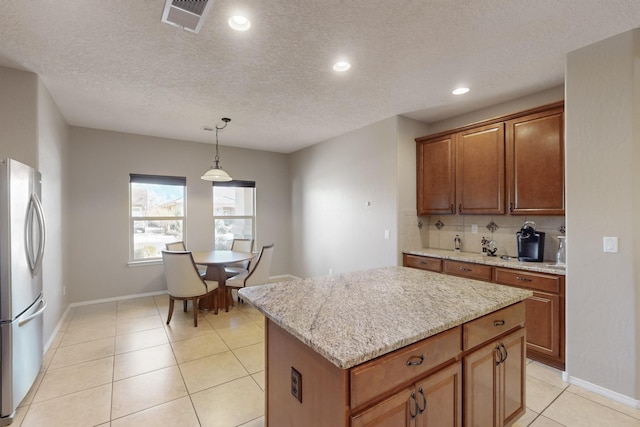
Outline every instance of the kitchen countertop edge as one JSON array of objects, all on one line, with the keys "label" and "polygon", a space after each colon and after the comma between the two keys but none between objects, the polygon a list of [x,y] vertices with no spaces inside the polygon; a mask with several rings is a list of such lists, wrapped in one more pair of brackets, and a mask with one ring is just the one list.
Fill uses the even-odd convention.
[{"label": "kitchen countertop edge", "polygon": [[518,261],[517,257],[512,257],[511,260],[504,260],[498,257],[483,256],[479,254],[466,252],[455,252],[450,250],[426,248],[413,248],[403,250],[403,254],[422,256],[481,264],[486,265],[515,269],[566,276],[566,269],[552,266],[553,261],[533,262],[528,262]]}]

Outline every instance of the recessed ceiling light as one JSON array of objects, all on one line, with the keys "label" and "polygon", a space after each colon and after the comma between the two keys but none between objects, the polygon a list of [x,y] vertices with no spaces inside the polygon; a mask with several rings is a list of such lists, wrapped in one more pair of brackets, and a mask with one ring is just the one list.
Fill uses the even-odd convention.
[{"label": "recessed ceiling light", "polygon": [[459,87],[461,88],[457,88],[451,92],[453,93],[451,94],[458,95],[464,94],[468,92],[469,92],[470,89],[466,87]]},{"label": "recessed ceiling light", "polygon": [[238,31],[245,31],[249,29],[251,25],[251,23],[249,19],[244,16],[238,15],[237,15],[230,17],[228,23],[231,28]]},{"label": "recessed ceiling light", "polygon": [[341,61],[339,62],[338,62],[333,65],[333,69],[338,72],[343,72],[349,70],[351,66],[350,63],[349,63],[345,61]]}]

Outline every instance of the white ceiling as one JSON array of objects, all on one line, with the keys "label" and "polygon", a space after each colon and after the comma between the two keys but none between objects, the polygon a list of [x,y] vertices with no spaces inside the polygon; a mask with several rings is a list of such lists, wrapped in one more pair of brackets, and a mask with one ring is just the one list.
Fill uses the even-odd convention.
[{"label": "white ceiling", "polygon": [[[398,114],[427,122],[435,121],[563,84],[566,53],[640,26],[640,0],[215,0],[199,35],[160,22],[165,0],[0,0],[0,65],[31,71],[40,75],[69,125],[212,143],[214,134],[200,130],[202,126],[219,124],[222,116],[233,120],[220,136],[220,144],[288,153]],[[253,23],[249,32],[235,32],[225,22],[235,10],[243,10]],[[350,71],[339,75],[330,68],[341,57],[353,63]],[[466,84],[472,91],[463,97],[451,95],[452,88]]]}]

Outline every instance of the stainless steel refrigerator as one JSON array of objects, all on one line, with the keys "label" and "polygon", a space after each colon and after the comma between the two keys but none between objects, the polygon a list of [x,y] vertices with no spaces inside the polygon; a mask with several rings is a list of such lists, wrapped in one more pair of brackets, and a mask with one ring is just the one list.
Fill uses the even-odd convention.
[{"label": "stainless steel refrigerator", "polygon": [[43,354],[43,313],[46,307],[42,292],[42,263],[45,241],[45,225],[41,200],[41,174],[32,168],[12,159],[0,160],[0,426],[11,423],[14,412],[33,384],[41,366]]}]

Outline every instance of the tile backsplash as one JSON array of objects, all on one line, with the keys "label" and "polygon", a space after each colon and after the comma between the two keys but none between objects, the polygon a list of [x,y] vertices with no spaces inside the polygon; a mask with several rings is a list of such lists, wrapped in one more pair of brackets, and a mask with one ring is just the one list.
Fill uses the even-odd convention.
[{"label": "tile backsplash", "polygon": [[[545,243],[544,260],[555,261],[558,244],[558,236],[564,236],[565,224],[565,216],[521,216],[499,215],[490,216],[472,215],[417,216],[414,211],[405,211],[403,217],[403,244],[405,248],[429,248],[453,250],[454,246],[454,236],[459,235],[462,240],[462,251],[481,253],[481,238],[493,240],[497,247],[497,255],[517,256],[516,232],[520,230],[524,221],[533,221],[536,225],[536,230],[545,232]],[[477,233],[473,233],[473,225],[477,225]]]}]

